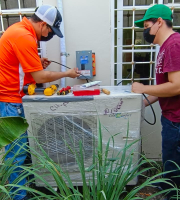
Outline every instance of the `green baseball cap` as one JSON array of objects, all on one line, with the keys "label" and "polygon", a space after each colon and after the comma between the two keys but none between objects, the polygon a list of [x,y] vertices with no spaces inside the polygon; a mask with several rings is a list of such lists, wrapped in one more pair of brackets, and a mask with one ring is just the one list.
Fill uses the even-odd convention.
[{"label": "green baseball cap", "polygon": [[157,18],[161,17],[163,19],[168,20],[172,20],[172,12],[170,8],[162,4],[157,4],[153,6],[148,9],[145,14],[143,18],[139,20],[135,21],[135,25],[141,28],[145,27],[144,26],[144,21],[145,21],[152,18]]}]

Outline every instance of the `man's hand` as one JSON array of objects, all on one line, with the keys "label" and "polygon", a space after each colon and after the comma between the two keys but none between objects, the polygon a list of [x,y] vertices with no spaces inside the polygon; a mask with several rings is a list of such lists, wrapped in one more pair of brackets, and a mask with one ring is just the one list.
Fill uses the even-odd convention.
[{"label": "man's hand", "polygon": [[142,84],[137,82],[134,82],[132,85],[132,92],[137,93],[142,93],[140,94],[144,93],[145,85]]},{"label": "man's hand", "polygon": [[67,70],[67,77],[74,78],[81,76],[80,75],[79,71],[78,73],[78,68],[75,68]]},{"label": "man's hand", "polygon": [[49,65],[51,62],[52,61],[50,61],[46,58],[41,58],[41,62],[44,69],[46,69]]}]

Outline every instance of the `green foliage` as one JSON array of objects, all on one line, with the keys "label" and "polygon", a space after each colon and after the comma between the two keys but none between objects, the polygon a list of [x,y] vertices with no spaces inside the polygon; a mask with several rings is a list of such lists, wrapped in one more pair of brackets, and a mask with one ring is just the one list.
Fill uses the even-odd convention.
[{"label": "green foliage", "polygon": [[18,117],[0,117],[0,148],[1,148],[9,144],[16,139],[27,130],[28,126],[28,124],[24,118]]},{"label": "green foliage", "polygon": [[[110,143],[114,145],[117,134],[111,137],[108,142],[105,149],[103,149],[101,125],[99,121],[98,146],[94,145],[93,154],[93,158],[92,165],[85,169],[82,140],[79,143],[79,150],[77,151],[73,146],[73,140],[70,134],[69,135],[72,141],[72,147],[64,141],[72,153],[75,155],[77,164],[78,164],[83,184],[83,189],[82,193],[74,186],[68,173],[62,170],[61,166],[51,160],[36,139],[34,139],[40,151],[37,152],[34,148],[30,147],[31,155],[35,157],[37,161],[33,166],[22,166],[22,172],[18,178],[11,184],[8,184],[7,180],[11,173],[17,168],[13,161],[18,154],[14,154],[14,158],[4,161],[0,169],[0,200],[9,200],[9,194],[11,191],[11,197],[16,194],[18,190],[25,189],[34,196],[30,200],[44,198],[50,200],[90,200],[117,200],[121,199],[124,200],[141,199],[135,195],[143,188],[157,182],[165,182],[169,184],[167,179],[158,179],[158,177],[164,174],[160,171],[160,167],[154,160],[149,160],[142,156],[139,159],[135,164],[132,158],[139,153],[133,148],[134,143],[139,142],[139,140],[133,142],[129,144],[127,140],[126,140],[124,148],[117,153],[113,152],[113,154],[109,156],[110,148]],[[22,186],[17,185],[20,181],[33,173],[34,177],[32,180],[28,181],[26,185],[33,181],[41,181],[51,193],[50,196],[30,187]],[[128,193],[125,186],[131,181],[140,175],[145,176],[144,173],[149,170],[153,170],[155,169],[159,170],[159,174],[155,175],[152,177],[146,177],[146,181],[142,185],[135,187]],[[55,191],[44,177],[49,175],[53,177],[60,192]],[[161,191],[146,198],[147,200],[160,194],[168,192],[169,191]],[[40,172],[45,170],[49,173],[42,176]],[[92,174],[91,178],[87,178],[86,173],[90,173]],[[11,190],[14,187],[18,188],[13,194]],[[144,164],[148,164],[150,167],[143,168]],[[94,144],[96,143],[95,138],[94,139]],[[127,137],[128,135],[129,129],[127,132]]]}]

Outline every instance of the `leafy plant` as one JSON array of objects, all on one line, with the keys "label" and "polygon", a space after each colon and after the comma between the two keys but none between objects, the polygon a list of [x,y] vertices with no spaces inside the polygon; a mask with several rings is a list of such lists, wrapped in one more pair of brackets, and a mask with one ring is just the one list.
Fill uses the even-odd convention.
[{"label": "leafy plant", "polygon": [[28,123],[27,123],[26,119],[19,117],[0,117],[0,148],[1,148],[9,144],[19,137],[22,134],[26,131],[28,127]]},{"label": "leafy plant", "polygon": [[[44,198],[50,200],[63,200],[61,199],[76,200],[116,200],[123,199],[121,200],[141,199],[135,195],[143,188],[152,185],[152,183],[163,182],[169,184],[167,179],[159,178],[158,177],[164,174],[160,170],[160,166],[155,161],[147,159],[143,156],[139,158],[138,162],[134,163],[133,160],[134,156],[138,154],[133,148],[133,146],[138,140],[135,141],[129,144],[127,140],[126,141],[123,149],[116,154],[109,155],[110,149],[110,142],[112,142],[114,148],[114,141],[117,135],[111,136],[104,151],[102,141],[101,123],[99,122],[98,142],[98,146],[94,145],[92,165],[85,169],[82,141],[79,141],[79,150],[77,151],[73,146],[73,140],[71,145],[64,141],[70,150],[75,156],[79,169],[83,183],[83,190],[81,193],[77,187],[73,185],[72,181],[68,173],[62,170],[61,166],[54,162],[47,154],[35,138],[34,139],[40,151],[37,152],[34,148],[30,147],[31,155],[35,157],[37,161],[33,166],[22,166],[22,172],[18,178],[11,184],[6,183],[8,178],[12,172],[16,167],[13,163],[13,161],[17,154],[12,159],[5,161],[0,170],[0,176],[1,180],[0,189],[2,200],[6,200],[10,198],[9,193],[14,186],[18,189],[10,195],[13,196],[19,190],[24,189],[33,195],[32,200]],[[152,177],[146,177],[146,181],[142,185],[135,187],[129,192],[126,191],[126,185],[132,180],[136,178],[140,175],[145,176],[144,173],[149,170],[153,170],[154,169],[159,170],[159,174],[157,174]],[[28,181],[27,185],[34,181],[41,181],[46,188],[51,194],[48,195],[30,187],[16,185],[25,177],[28,177],[33,174],[34,178]],[[53,176],[55,182],[56,182],[59,192],[54,190],[44,176]],[[147,200],[153,197],[163,193],[169,192],[169,190],[164,190],[152,195],[152,196],[146,198]],[[92,174],[91,178],[86,178],[86,173],[90,173]],[[45,169],[49,173],[41,174],[40,172]],[[150,167],[143,168],[144,164],[148,163]],[[128,135],[129,129],[127,132],[127,137]],[[94,144],[96,142],[94,137]],[[69,137],[72,139],[69,133]]]}]

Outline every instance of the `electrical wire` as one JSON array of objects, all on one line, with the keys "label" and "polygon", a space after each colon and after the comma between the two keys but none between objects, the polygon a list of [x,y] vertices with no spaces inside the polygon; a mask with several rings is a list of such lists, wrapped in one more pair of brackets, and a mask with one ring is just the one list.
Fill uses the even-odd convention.
[{"label": "electrical wire", "polygon": [[[117,85],[117,86],[122,83],[123,80],[121,80]],[[130,77],[131,71],[126,78],[126,79],[129,78],[129,75]]]},{"label": "electrical wire", "polygon": [[[153,125],[156,123],[156,116],[153,108],[150,102],[147,97],[146,97],[144,93],[142,93],[142,94],[147,101],[149,105],[151,108],[152,112],[154,116],[154,121],[155,122],[151,123],[144,118],[144,119],[148,124]],[[127,77],[126,78],[126,79],[129,78],[129,77],[132,72],[132,70],[131,70]],[[117,86],[121,83],[123,83],[121,82],[125,80],[121,80],[117,85]],[[135,62],[133,68],[133,74],[134,72],[135,66]]]},{"label": "electrical wire", "polygon": [[148,103],[151,108],[152,111],[154,116],[154,122],[152,123],[148,122],[144,117],[144,119],[148,124],[153,125],[156,123],[156,116],[153,108],[150,102],[147,97],[146,97],[144,93],[141,94],[144,96]]},{"label": "electrical wire", "polygon": [[[66,67],[68,69],[73,69],[69,67],[58,62],[50,60],[50,62],[53,62],[62,66]],[[85,77],[86,81],[89,82],[89,81],[94,82],[86,76],[82,75],[84,74],[78,73],[82,76]]]},{"label": "electrical wire", "polygon": [[[132,73],[132,69],[131,68],[130,72],[126,78],[126,79],[129,78],[130,74]],[[134,72],[135,67],[135,63],[134,61],[133,68],[133,74]],[[122,83],[123,80],[121,80],[117,85],[117,86]]]}]

